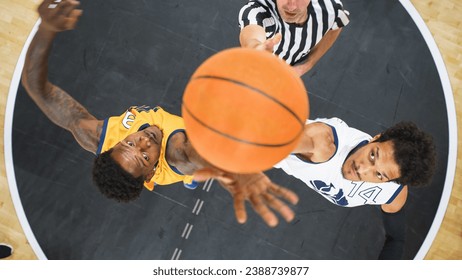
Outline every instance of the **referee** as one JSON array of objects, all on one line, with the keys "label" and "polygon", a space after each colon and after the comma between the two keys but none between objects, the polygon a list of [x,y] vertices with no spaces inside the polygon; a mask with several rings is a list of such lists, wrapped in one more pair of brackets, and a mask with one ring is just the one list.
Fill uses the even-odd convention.
[{"label": "referee", "polygon": [[251,0],[242,7],[239,13],[240,37],[240,43],[242,47],[247,47],[270,51],[274,53],[294,67],[297,73],[301,76],[310,70],[335,42],[343,27],[349,23],[349,12],[343,9],[343,4],[338,0]]}]

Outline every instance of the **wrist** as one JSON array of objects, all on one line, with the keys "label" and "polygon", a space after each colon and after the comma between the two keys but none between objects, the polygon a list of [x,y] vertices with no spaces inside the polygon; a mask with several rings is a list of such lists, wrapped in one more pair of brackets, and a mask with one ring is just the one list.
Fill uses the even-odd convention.
[{"label": "wrist", "polygon": [[42,20],[43,21],[39,24],[38,31],[41,35],[50,36],[54,36],[57,32],[58,34],[58,30],[51,25],[47,23]]},{"label": "wrist", "polygon": [[303,69],[306,73],[307,72],[314,66],[314,62],[312,60],[308,59],[304,64],[302,64]]},{"label": "wrist", "polygon": [[250,40],[245,44],[242,46],[246,48],[251,48],[255,49],[262,45],[265,42],[262,42],[256,39],[251,39],[253,40]]}]

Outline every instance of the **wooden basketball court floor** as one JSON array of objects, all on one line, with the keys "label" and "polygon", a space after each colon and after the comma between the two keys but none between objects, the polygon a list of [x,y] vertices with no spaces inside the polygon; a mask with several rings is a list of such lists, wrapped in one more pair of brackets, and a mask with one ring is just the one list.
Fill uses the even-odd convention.
[{"label": "wooden basketball court floor", "polygon": [[[299,206],[296,213],[303,218],[309,212],[316,225],[325,228],[324,234],[333,231],[331,236],[324,237],[335,240],[335,249],[330,245],[315,247],[319,251],[306,254],[293,248],[294,244],[279,244],[281,248],[273,248],[277,243],[271,241],[288,237],[282,234],[290,234],[295,239],[304,233],[315,234],[307,228],[298,228],[297,224],[281,225],[283,229],[267,230],[254,215],[245,226],[236,226],[230,208],[229,198],[215,186],[207,185],[192,194],[180,188],[143,195],[142,200],[134,208],[139,207],[143,210],[114,206],[100,198],[94,188],[84,189],[71,199],[65,196],[72,192],[72,183],[80,180],[79,176],[85,172],[86,164],[81,165],[84,171],[74,174],[64,173],[66,168],[74,166],[68,162],[89,162],[88,155],[73,146],[72,139],[64,132],[52,128],[48,131],[43,131],[43,127],[52,126],[23,94],[18,90],[17,105],[28,110],[15,110],[15,114],[21,113],[21,118],[13,119],[20,127],[14,129],[16,134],[13,144],[21,169],[17,171],[18,188],[23,200],[36,203],[30,209],[25,205],[26,214],[46,257],[53,259],[131,259],[155,258],[170,259],[177,248],[183,248],[184,252],[181,258],[189,259],[196,258],[237,258],[237,252],[227,250],[216,237],[231,232],[241,240],[253,244],[266,241],[265,245],[257,246],[260,252],[246,255],[253,259],[288,258],[319,258],[360,259],[373,258],[382,241],[370,242],[369,246],[363,246],[365,242],[356,238],[347,239],[348,233],[342,235],[334,230],[356,232],[350,228],[356,223],[343,222],[355,216],[377,221],[377,211],[358,209],[347,211],[331,207],[318,199],[314,193],[303,194],[302,202],[309,199],[310,207]],[[430,31],[440,51],[448,74],[454,100],[458,129],[461,122],[460,100],[461,96],[462,61],[461,52],[462,38],[460,28],[461,22],[458,16],[462,10],[462,4],[454,0],[448,1],[422,1],[411,1]],[[445,193],[437,193],[439,198],[435,201],[417,192],[410,200],[411,207],[426,206],[435,210],[439,200],[446,203],[442,206],[445,211],[437,213],[435,220],[444,218],[440,226],[433,227],[428,231],[436,236],[418,256],[427,259],[462,259],[462,193],[460,168],[456,168],[451,191],[444,200]],[[35,9],[39,1],[20,1],[4,1],[0,2],[1,66],[1,119],[5,120],[8,95],[16,66],[22,49],[37,19]],[[77,35],[60,36],[57,40],[57,55],[51,57],[51,65],[61,62],[67,53],[64,48],[71,49],[76,40],[81,40],[82,44],[88,42],[89,69],[97,64],[92,58],[98,58],[96,51],[100,46],[91,44],[109,30],[126,36],[127,30],[112,30],[120,27],[109,20],[116,12],[136,14],[140,5],[134,3],[132,8],[120,12],[120,7],[95,2],[91,4],[84,3],[86,19],[82,19],[82,30],[89,30],[92,25],[95,33],[74,33]],[[0,161],[1,174],[0,197],[0,242],[9,243],[15,247],[15,253],[10,259],[30,259],[43,258],[42,253],[33,250],[19,221],[22,212],[15,210],[6,175],[9,162]],[[320,107],[312,109],[315,115],[321,116],[327,113],[340,115],[345,119],[352,118],[355,126],[363,126],[373,130],[367,132],[375,133],[393,120],[393,116],[373,115],[377,112],[373,107],[358,116],[350,112],[360,106],[353,103],[344,106],[329,106],[329,100],[335,100],[335,91],[330,84],[323,84],[323,79],[318,77],[313,73],[306,78],[308,89],[315,89],[311,98],[312,105],[320,103]],[[88,83],[79,85],[79,79],[72,81],[72,69],[51,69],[50,75],[69,88],[83,92],[77,99],[86,105],[98,118],[106,117],[107,111],[98,111],[105,100],[119,109],[123,106],[135,105],[138,100],[127,95],[115,101],[111,100],[111,92],[105,92],[104,84],[110,82],[110,78],[103,75],[96,77],[93,85]],[[231,38],[228,33],[223,35],[219,30],[212,30],[208,33],[201,33],[205,25],[196,22],[195,26],[182,27],[192,31],[187,39],[191,41],[210,42],[198,48],[197,56],[187,57],[188,53],[179,53],[173,59],[179,66],[186,58],[194,62],[186,66],[187,70],[174,77],[185,83],[188,75],[201,60],[224,46],[231,46],[237,43],[237,37]],[[177,73],[174,66],[166,69],[166,76],[154,78],[154,83],[170,83],[170,88],[176,90],[173,96],[161,96],[165,100],[155,100],[168,110],[178,114],[181,86],[168,79]],[[208,236],[216,239],[202,241],[217,245],[204,252],[189,244],[184,237],[175,239],[167,236],[173,232],[171,223],[179,234],[192,230],[194,223],[193,237]],[[108,220],[107,216],[119,215],[120,219],[112,221],[121,223],[115,238],[110,238],[100,247],[91,242],[85,242],[88,234],[104,235],[106,225],[106,230],[117,228],[114,224],[98,224],[97,221]],[[342,34],[342,38],[332,52],[341,51],[340,47],[356,46],[356,40],[368,35],[354,33],[346,29]],[[360,12],[364,1],[344,0],[345,7],[354,15],[358,15],[357,22],[363,20],[363,24],[370,22],[366,14]],[[138,215],[152,210],[161,222],[156,222],[155,231],[139,223],[144,220],[135,221]],[[175,39],[175,29],[171,30],[163,26],[154,24],[166,38],[173,39],[167,43],[179,44],[171,48],[179,50],[190,43]],[[159,253],[153,255],[152,252],[138,252],[127,255],[127,246],[136,249],[141,243],[148,243],[163,240],[149,247]],[[47,156],[52,156],[45,163],[56,161],[63,164],[54,166],[44,166],[39,172],[41,177],[34,177],[29,169],[37,169],[37,164]],[[121,41],[111,42],[126,50],[115,50],[131,56],[137,55],[129,51],[132,43],[122,37]],[[159,66],[168,64],[172,58],[166,58],[146,48],[143,53],[149,53]],[[345,62],[340,56],[339,61],[322,60],[319,69],[329,69],[329,63],[336,66],[336,71],[342,71],[338,66]],[[198,215],[186,213],[201,201],[206,201],[208,208]],[[95,11],[91,7],[107,8],[108,21],[102,20],[96,21]],[[222,22],[224,30],[237,30],[235,17],[230,17]],[[92,213],[83,205],[102,204],[107,213]],[[191,11],[181,5],[187,5],[178,0],[178,5],[170,8],[182,16]],[[370,236],[380,235],[381,229],[377,226],[362,225]],[[294,185],[298,193],[303,189],[293,180],[274,174],[284,184]],[[243,1],[230,1],[222,5],[230,11],[237,10]],[[448,123],[436,123],[438,118],[431,118],[431,114],[428,110],[429,126],[440,126],[443,131]],[[79,65],[80,55],[65,57],[69,66]],[[175,203],[181,210],[175,210],[175,205],[161,204],[165,197],[176,197]],[[408,248],[407,258],[413,258],[421,241]],[[147,21],[143,30],[133,35],[130,39],[152,32],[146,27],[153,23]],[[37,155],[37,147],[49,148],[52,154]],[[41,124],[30,134],[31,127],[22,127],[36,120]],[[350,68],[351,72],[343,74],[351,78],[362,73]],[[57,148],[53,142],[54,139],[63,139],[64,146]],[[60,239],[53,234],[61,230],[69,235]],[[138,79],[135,71],[120,79]],[[413,45],[408,49],[410,56],[420,48]],[[137,239],[132,242],[117,243],[127,237]],[[438,105],[445,102],[440,99],[431,103],[437,110]],[[420,41],[419,37],[408,34],[411,42]],[[46,214],[47,209],[55,209],[55,214],[50,216]],[[152,86],[140,83],[138,89],[143,92],[145,86]],[[422,222],[415,215],[416,223],[423,222],[429,227],[427,219]],[[329,217],[335,217],[340,220],[325,222]],[[383,26],[378,26],[380,32],[390,30]],[[390,14],[396,15],[395,7],[390,7]],[[350,252],[360,249],[360,253],[351,256]],[[427,89],[433,85],[421,85],[420,89]],[[458,148],[457,164],[460,160],[460,144]],[[258,232],[261,236],[257,239],[251,232]],[[354,64],[358,67],[373,60]],[[219,213],[225,217],[214,217],[213,212]],[[375,85],[365,85],[367,89],[373,90]],[[410,233],[422,239],[422,233]],[[87,215],[93,215],[101,220],[90,219]],[[380,11],[370,9],[371,16]],[[322,209],[316,217],[313,213],[317,209]],[[372,29],[356,29],[366,33]],[[68,159],[61,162],[63,152]],[[64,200],[65,207],[55,201]],[[61,148],[70,146],[72,150],[66,151]],[[128,92],[132,88],[128,87],[120,90]],[[440,170],[439,177],[444,178],[444,172]],[[286,255],[280,253],[280,249],[288,251]],[[117,65],[108,64],[106,70]],[[419,230],[419,226],[411,226],[411,229]],[[391,42],[388,40],[382,40],[383,45]],[[422,213],[431,212],[427,209],[421,209]],[[215,234],[210,234],[213,223]],[[78,232],[79,236],[72,236],[72,232]],[[75,248],[81,248],[86,252],[79,252]],[[2,149],[6,146],[2,137]],[[327,58],[337,57],[330,53]],[[224,45],[212,42],[226,42]],[[199,6],[207,1],[199,1]],[[419,203],[418,199],[424,199],[423,203]],[[46,136],[33,136],[42,133]],[[355,30],[352,20],[351,29]],[[380,100],[387,106],[386,100]],[[158,206],[149,206],[158,202]],[[342,227],[338,227],[339,223],[344,223]],[[99,63],[105,64],[104,58]],[[350,97],[365,98],[354,95]],[[110,111],[114,114],[122,112]],[[409,1],[402,1],[405,5]],[[317,73],[320,77],[324,73]]]}]

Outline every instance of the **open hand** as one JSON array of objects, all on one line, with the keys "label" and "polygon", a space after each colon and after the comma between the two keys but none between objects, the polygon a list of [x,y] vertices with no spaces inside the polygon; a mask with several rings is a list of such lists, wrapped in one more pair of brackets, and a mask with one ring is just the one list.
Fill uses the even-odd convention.
[{"label": "open hand", "polygon": [[206,168],[194,172],[194,180],[199,181],[204,181],[210,178],[216,178],[225,189],[229,191],[233,198],[236,218],[239,223],[245,223],[247,219],[247,215],[245,207],[245,201],[249,201],[256,213],[260,215],[269,226],[274,227],[278,224],[278,219],[274,212],[277,212],[288,222],[294,219],[295,214],[281,198],[293,204],[298,203],[298,196],[293,192],[286,188],[274,184],[264,173],[244,174],[234,174],[211,168]]},{"label": "open hand", "polygon": [[38,11],[42,21],[40,26],[52,31],[57,32],[74,29],[78,20],[82,13],[82,10],[76,9],[80,4],[80,1],[70,0],[45,0],[38,6]]}]

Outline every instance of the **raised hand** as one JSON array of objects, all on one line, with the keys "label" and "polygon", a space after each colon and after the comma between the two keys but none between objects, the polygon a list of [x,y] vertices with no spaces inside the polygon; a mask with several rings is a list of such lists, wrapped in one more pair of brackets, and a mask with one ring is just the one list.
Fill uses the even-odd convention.
[{"label": "raised hand", "polygon": [[197,170],[194,174],[194,180],[201,181],[211,178],[217,179],[224,188],[229,191],[233,198],[236,218],[239,223],[245,223],[247,219],[247,215],[245,207],[245,201],[249,201],[256,213],[260,215],[265,222],[271,227],[275,227],[278,223],[278,219],[274,212],[277,212],[288,222],[294,219],[295,214],[281,198],[295,205],[298,201],[298,196],[293,192],[286,188],[274,184],[264,173],[246,174],[237,174],[229,173],[215,169],[209,168]]},{"label": "raised hand", "polygon": [[269,51],[267,52],[273,53],[274,46],[278,44],[281,41],[282,37],[281,33],[277,33],[275,36],[267,40],[260,44],[255,46],[255,49],[260,50]]},{"label": "raised hand", "polygon": [[45,0],[38,6],[38,11],[42,21],[40,25],[50,31],[58,32],[63,31],[74,29],[78,20],[82,13],[82,10],[76,9],[80,4],[80,1],[70,0]]}]

